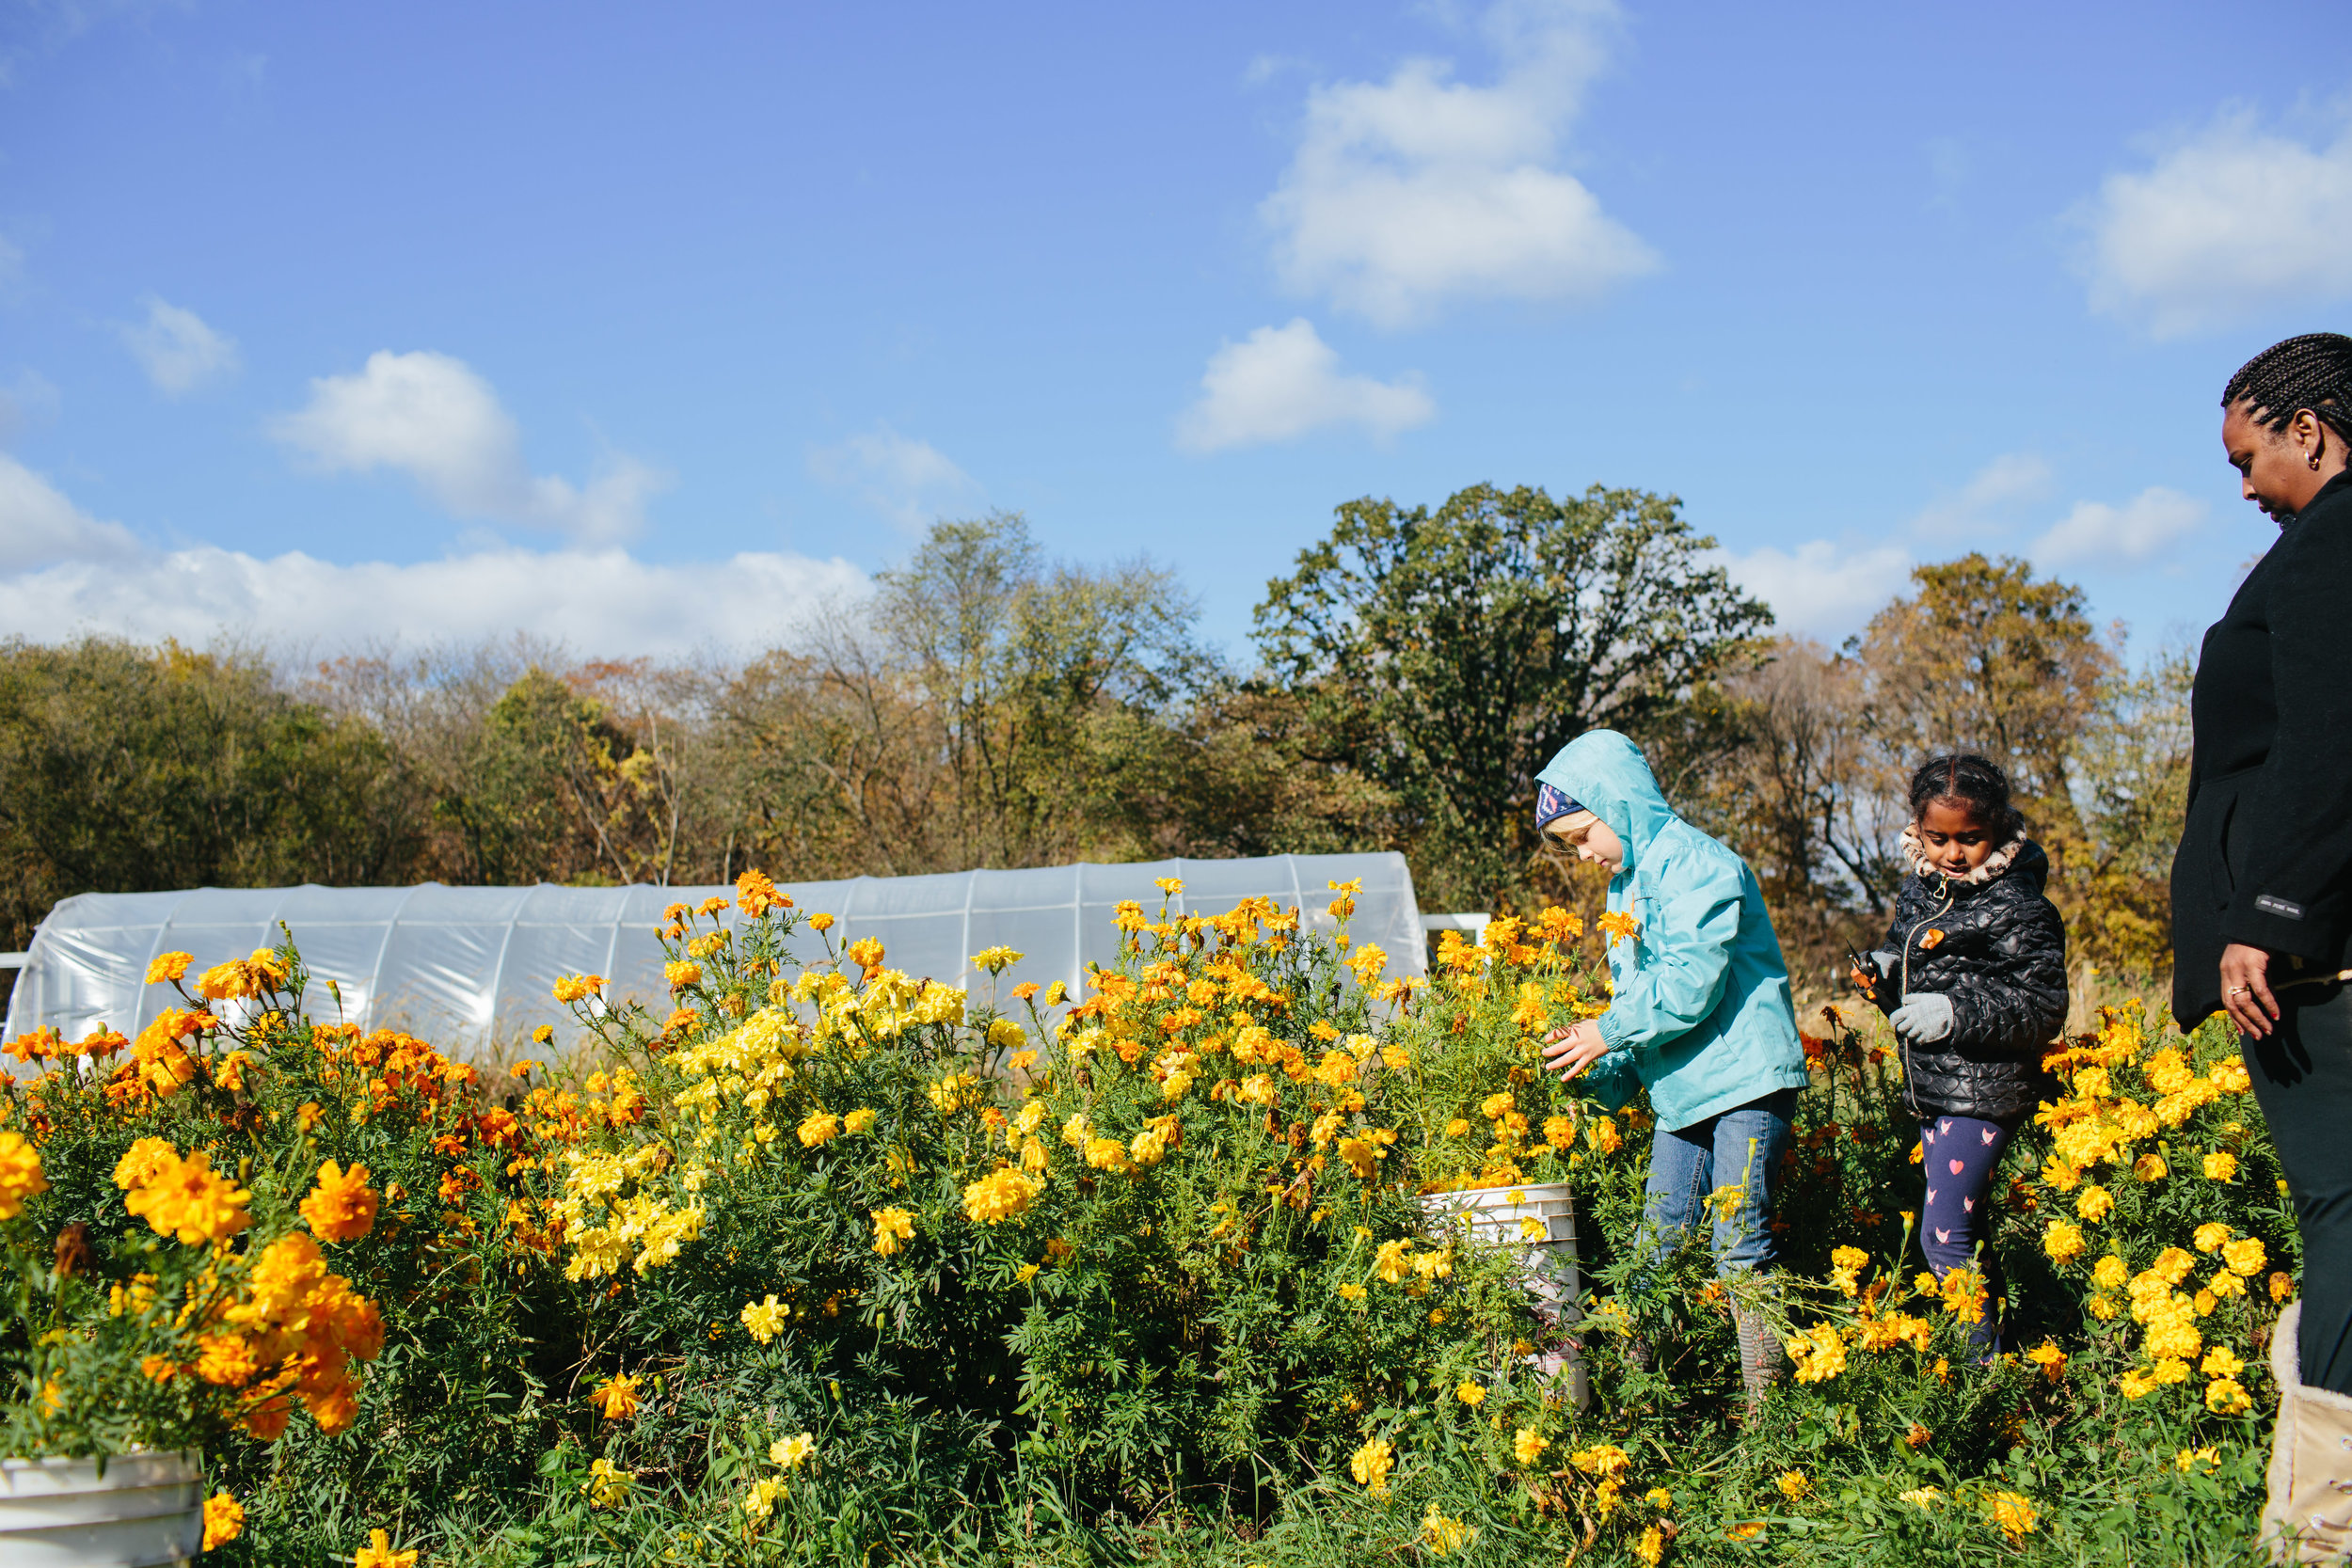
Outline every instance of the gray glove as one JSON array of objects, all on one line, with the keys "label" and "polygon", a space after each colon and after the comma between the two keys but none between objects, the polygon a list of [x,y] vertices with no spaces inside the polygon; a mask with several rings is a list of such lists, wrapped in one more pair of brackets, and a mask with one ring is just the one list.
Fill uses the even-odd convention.
[{"label": "gray glove", "polygon": [[1905,993],[1900,1006],[1889,1015],[1889,1020],[1898,1034],[1911,1043],[1921,1046],[1949,1037],[1954,1028],[1954,1011],[1949,996],[1939,993]]},{"label": "gray glove", "polygon": [[1882,976],[1892,977],[1899,972],[1900,957],[1895,950],[1880,949],[1870,953],[1868,957]]}]

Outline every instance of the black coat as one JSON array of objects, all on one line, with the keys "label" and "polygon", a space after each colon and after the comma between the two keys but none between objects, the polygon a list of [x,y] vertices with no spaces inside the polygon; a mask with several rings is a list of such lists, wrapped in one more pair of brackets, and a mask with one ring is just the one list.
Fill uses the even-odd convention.
[{"label": "black coat", "polygon": [[[2043,894],[2050,863],[2041,847],[2020,839],[2005,870],[1978,884],[1914,871],[1901,885],[1885,946],[1898,957],[1877,994],[1899,1006],[1901,991],[1941,993],[1951,999],[1955,1027],[1943,1041],[1902,1047],[1907,1101],[1921,1115],[1960,1115],[1994,1120],[2033,1109],[2049,1092],[2041,1054],[2062,1027],[2069,1005],[2064,927],[2058,911]],[[1908,951],[1907,981],[1901,959]]]},{"label": "black coat", "polygon": [[2170,880],[2175,1018],[2187,1029],[2222,1006],[2217,966],[2226,942],[2246,942],[2284,958],[2272,969],[2328,973],[2342,969],[2352,925],[2352,476],[2338,476],[2283,529],[2203,640],[2192,699],[2193,752],[2185,823]]}]

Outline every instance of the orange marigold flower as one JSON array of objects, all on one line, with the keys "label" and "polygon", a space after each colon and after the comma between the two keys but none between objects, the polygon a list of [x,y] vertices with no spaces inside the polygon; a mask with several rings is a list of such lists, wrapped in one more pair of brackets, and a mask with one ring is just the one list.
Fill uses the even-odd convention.
[{"label": "orange marigold flower", "polygon": [[204,1502],[201,1550],[210,1551],[238,1538],[242,1532],[246,1512],[230,1492],[223,1490]]},{"label": "orange marigold flower", "polygon": [[0,1132],[0,1218],[12,1219],[19,1215],[26,1199],[48,1190],[39,1152],[22,1134],[14,1132]]},{"label": "orange marigold flower", "polygon": [[177,981],[183,977],[193,961],[192,955],[184,952],[170,952],[160,955],[151,961],[146,971],[145,981],[149,984]]},{"label": "orange marigold flower", "polygon": [[371,1544],[360,1549],[354,1560],[354,1568],[414,1568],[420,1555],[416,1550],[398,1552],[390,1548],[387,1530],[376,1528],[371,1531]]},{"label": "orange marigold flower", "polygon": [[632,1418],[641,1405],[637,1391],[642,1379],[628,1374],[617,1374],[600,1384],[589,1396],[589,1402],[599,1408],[606,1420],[618,1421]]},{"label": "orange marigold flower", "polygon": [[342,1242],[362,1238],[371,1232],[380,1201],[377,1194],[369,1186],[369,1171],[365,1165],[355,1164],[345,1171],[330,1159],[319,1167],[313,1191],[303,1200],[299,1210],[313,1232],[325,1241]]}]

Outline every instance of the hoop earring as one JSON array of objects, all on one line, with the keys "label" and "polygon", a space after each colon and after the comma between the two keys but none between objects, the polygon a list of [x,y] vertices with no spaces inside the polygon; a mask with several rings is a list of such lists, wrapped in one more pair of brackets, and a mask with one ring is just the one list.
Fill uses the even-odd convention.
[{"label": "hoop earring", "polygon": [[2320,467],[2321,456],[2317,449],[2312,449],[2306,453],[2308,467],[2314,472]]}]

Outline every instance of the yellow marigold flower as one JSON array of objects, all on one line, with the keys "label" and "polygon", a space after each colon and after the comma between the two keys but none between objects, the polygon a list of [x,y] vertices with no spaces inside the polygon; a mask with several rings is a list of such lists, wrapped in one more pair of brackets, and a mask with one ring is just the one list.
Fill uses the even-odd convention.
[{"label": "yellow marigold flower", "polygon": [[665,980],[674,993],[700,984],[704,974],[699,964],[689,960],[673,960],[664,963],[663,972]]},{"label": "yellow marigold flower", "polygon": [[552,996],[560,1003],[569,1005],[601,991],[605,982],[602,976],[591,974],[574,974],[558,977],[552,988]]},{"label": "yellow marigold flower", "polygon": [[1376,1496],[1386,1495],[1388,1488],[1388,1478],[1393,1466],[1393,1448],[1388,1441],[1376,1438],[1367,1441],[1351,1455],[1350,1471],[1357,1481]]},{"label": "yellow marigold flower", "polygon": [[2132,1168],[2136,1177],[2146,1183],[2163,1180],[2169,1173],[2169,1166],[2161,1155],[2152,1152],[2139,1156],[2134,1163]]},{"label": "yellow marigold flower", "polygon": [[821,934],[830,930],[835,924],[835,917],[830,913],[819,911],[809,915],[807,925],[813,929]]},{"label": "yellow marigold flower", "polygon": [[204,1501],[201,1551],[211,1551],[238,1538],[242,1532],[246,1511],[230,1492],[223,1490]]},{"label": "yellow marigold flower", "polygon": [[747,1517],[755,1523],[765,1521],[771,1513],[775,1504],[786,1493],[787,1484],[780,1478],[769,1477],[755,1482],[742,1503]]},{"label": "yellow marigold flower", "polygon": [[877,1118],[877,1111],[868,1107],[860,1107],[850,1112],[842,1119],[842,1132],[853,1134],[865,1133],[873,1126]]},{"label": "yellow marigold flower", "polygon": [[1422,1520],[1422,1541],[1433,1556],[1443,1557],[1467,1547],[1477,1539],[1479,1532],[1476,1528],[1444,1514],[1432,1502]]},{"label": "yellow marigold flower", "polygon": [[991,1022],[986,1030],[986,1042],[993,1049],[1008,1051],[1018,1050],[1026,1042],[1027,1037],[1022,1025],[1012,1019],[1001,1017]]},{"label": "yellow marigold flower", "polygon": [[1840,1374],[1847,1366],[1846,1346],[1834,1326],[1821,1323],[1804,1334],[1787,1340],[1787,1349],[1794,1364],[1794,1377],[1800,1384],[1824,1382]]},{"label": "yellow marigold flower", "polygon": [[151,984],[177,981],[183,977],[193,961],[192,955],[184,952],[167,952],[157,957],[148,964],[145,975],[145,983]]},{"label": "yellow marigold flower", "polygon": [[21,1214],[25,1200],[48,1190],[39,1152],[22,1134],[14,1132],[0,1132],[0,1218],[12,1219]]},{"label": "yellow marigold flower", "polygon": [[2243,1297],[2246,1291],[2245,1278],[2225,1267],[2216,1273],[2202,1293],[2220,1299],[2234,1299]]},{"label": "yellow marigold flower", "polygon": [[895,1255],[904,1242],[912,1240],[914,1233],[911,1212],[904,1208],[893,1206],[869,1212],[875,1229],[874,1251],[884,1257]]},{"label": "yellow marigold flower", "polygon": [[1635,1555],[1650,1568],[1657,1568],[1662,1558],[1665,1538],[1659,1525],[1653,1522],[1645,1530],[1632,1548]]},{"label": "yellow marigold flower", "polygon": [[388,1532],[380,1528],[371,1530],[370,1545],[360,1548],[355,1558],[354,1568],[415,1568],[419,1556],[418,1550],[395,1551],[389,1545]]},{"label": "yellow marigold flower", "polygon": [[2159,1254],[2148,1272],[2169,1286],[2178,1286],[2194,1268],[2194,1258],[2190,1253],[2177,1247],[2169,1247]]},{"label": "yellow marigold flower", "polygon": [[2087,1243],[2079,1227],[2070,1222],[2053,1220],[2047,1227],[2042,1244],[2045,1252],[2055,1261],[2064,1263],[2081,1255],[2087,1248]]},{"label": "yellow marigold flower", "polygon": [[1737,1543],[1742,1543],[1754,1540],[1763,1535],[1768,1528],[1767,1521],[1746,1521],[1731,1526],[1725,1530],[1725,1539]]},{"label": "yellow marigold flower", "polygon": [[2176,1457],[2176,1467],[2184,1473],[2191,1472],[2197,1465],[2201,1463],[2209,1467],[2208,1471],[2218,1466],[2219,1457],[2217,1447],[2208,1447],[2201,1449],[2181,1449]]},{"label": "yellow marigold flower", "polygon": [[[217,1241],[246,1228],[251,1222],[246,1209],[250,1194],[211,1172],[209,1153],[199,1150],[183,1161],[165,1145],[162,1158],[140,1183],[131,1188],[124,1202],[134,1215],[145,1218],[160,1235],[175,1236],[184,1244],[194,1245]],[[120,1181],[123,1172],[119,1164],[116,1179]]]},{"label": "yellow marigold flower", "polygon": [[1048,1008],[1061,1005],[1067,998],[1068,992],[1066,983],[1057,980],[1048,985],[1041,1004]]},{"label": "yellow marigold flower", "polygon": [[844,956],[851,962],[869,973],[880,968],[886,950],[882,942],[873,938],[865,938],[849,945]]},{"label": "yellow marigold flower", "polygon": [[2198,1370],[2209,1378],[2235,1378],[2245,1366],[2242,1358],[2224,1346],[2215,1346],[2207,1352]]},{"label": "yellow marigold flower", "polygon": [[2039,1526],[2036,1512],[2029,1499],[2013,1492],[1998,1491],[1992,1494],[1988,1500],[1993,1518],[2012,1543],[2036,1530]]},{"label": "yellow marigold flower", "polygon": [[2238,1161],[2234,1154],[2227,1150],[2216,1150],[2205,1154],[2202,1163],[2203,1174],[2208,1180],[2226,1181],[2234,1180],[2238,1171]]},{"label": "yellow marigold flower", "polygon": [[2216,1252],[2232,1238],[2231,1227],[2216,1222],[2207,1222],[2197,1227],[2193,1234],[2193,1243],[2199,1251],[2208,1253]]},{"label": "yellow marigold flower", "polygon": [[1470,1132],[1472,1125],[1468,1119],[1457,1117],[1447,1121],[1443,1130],[1446,1136],[1459,1136]]},{"label": "yellow marigold flower", "polygon": [[771,1446],[769,1456],[771,1462],[788,1471],[797,1469],[814,1454],[816,1446],[813,1435],[805,1432],[795,1435],[779,1439]]},{"label": "yellow marigold flower", "polygon": [[2075,1204],[2076,1212],[2083,1220],[2094,1222],[2103,1219],[2112,1211],[2113,1198],[2105,1187],[2095,1184],[2085,1188],[2077,1197]]},{"label": "yellow marigold flower", "polygon": [[1337,1292],[1346,1299],[1352,1301],[1361,1301],[1367,1293],[1366,1288],[1361,1284],[1353,1282],[1343,1282],[1336,1287]]},{"label": "yellow marigold flower", "polygon": [[813,1148],[820,1146],[839,1133],[843,1127],[842,1118],[833,1114],[819,1110],[811,1113],[799,1125],[796,1132],[800,1142],[805,1147]]},{"label": "yellow marigold flower", "polygon": [[2233,1378],[2217,1378],[2210,1383],[2204,1396],[2204,1402],[2208,1409],[2218,1416],[2236,1416],[2247,1414],[2252,1407],[2251,1395]]},{"label": "yellow marigold flower", "polygon": [[759,1303],[747,1303],[739,1314],[739,1319],[755,1340],[763,1345],[770,1342],[782,1331],[789,1315],[789,1308],[781,1303],[772,1291]]},{"label": "yellow marigold flower", "polygon": [[1487,1395],[1483,1386],[1473,1381],[1465,1381],[1456,1387],[1455,1394],[1459,1402],[1473,1407],[1481,1405]]},{"label": "yellow marigold flower", "polygon": [[627,1493],[634,1480],[632,1472],[615,1466],[609,1458],[599,1457],[593,1462],[589,1477],[581,1483],[581,1490],[587,1492],[593,1508],[603,1509],[614,1506]]},{"label": "yellow marigold flower", "polygon": [[1654,1487],[1645,1492],[1644,1500],[1649,1505],[1660,1510],[1665,1510],[1671,1508],[1673,1501],[1672,1492],[1662,1487]]},{"label": "yellow marigold flower", "polygon": [[2208,1074],[2209,1079],[2217,1090],[2230,1093],[2245,1092],[2250,1089],[2250,1075],[2242,1059],[2233,1057],[2217,1064]]},{"label": "yellow marigold flower", "polygon": [[2068,1355],[2046,1338],[2042,1344],[2026,1353],[2024,1358],[2040,1366],[2050,1380],[2055,1383],[2061,1378],[2069,1360]]},{"label": "yellow marigold flower", "polygon": [[989,947],[971,957],[973,967],[993,974],[999,974],[1020,960],[1024,955],[1009,946],[1000,944]]},{"label": "yellow marigold flower", "polygon": [[617,1374],[601,1383],[588,1397],[588,1402],[601,1410],[604,1418],[611,1421],[619,1421],[632,1417],[640,1407],[640,1401],[636,1391],[642,1380],[631,1374]]},{"label": "yellow marigold flower", "polygon": [[1899,1492],[1898,1499],[1916,1506],[1923,1512],[1932,1512],[1933,1508],[1944,1499],[1944,1493],[1938,1488],[1931,1485]]},{"label": "yellow marigold flower", "polygon": [[1811,1481],[1801,1469],[1790,1469],[1781,1473],[1776,1481],[1777,1486],[1784,1496],[1792,1501],[1804,1497],[1811,1489]]},{"label": "yellow marigold flower", "polygon": [[1547,1446],[1547,1440],[1536,1426],[1520,1426],[1515,1434],[1513,1451],[1517,1462],[1523,1467],[1533,1466]]},{"label": "yellow marigold flower", "polygon": [[1383,1281],[1392,1285],[1403,1283],[1411,1272],[1411,1254],[1408,1243],[1400,1238],[1381,1243],[1374,1261],[1375,1274]]},{"label": "yellow marigold flower", "polygon": [[314,1188],[300,1205],[300,1212],[315,1235],[325,1241],[344,1242],[369,1235],[379,1206],[378,1195],[368,1185],[370,1174],[366,1165],[355,1164],[345,1171],[330,1159],[317,1169]]},{"label": "yellow marigold flower", "polygon": [[2259,1238],[2249,1237],[2225,1243],[2220,1249],[2223,1259],[2232,1273],[2244,1276],[2250,1276],[2262,1270],[2266,1261],[2266,1249]]},{"label": "yellow marigold flower", "polygon": [[1601,1117],[1594,1119],[1586,1128],[1587,1141],[1593,1148],[1602,1155],[1613,1154],[1619,1149],[1622,1141],[1614,1120],[1607,1117]]},{"label": "yellow marigold flower", "polygon": [[1043,1189],[1044,1183],[1041,1178],[1008,1165],[965,1186],[962,1196],[967,1217],[977,1223],[994,1225],[1016,1217],[1027,1210]]},{"label": "yellow marigold flower", "polygon": [[2110,1253],[2102,1258],[2092,1271],[2093,1282],[2103,1290],[2112,1291],[2123,1288],[2128,1275],[2127,1267],[2120,1256]]}]

